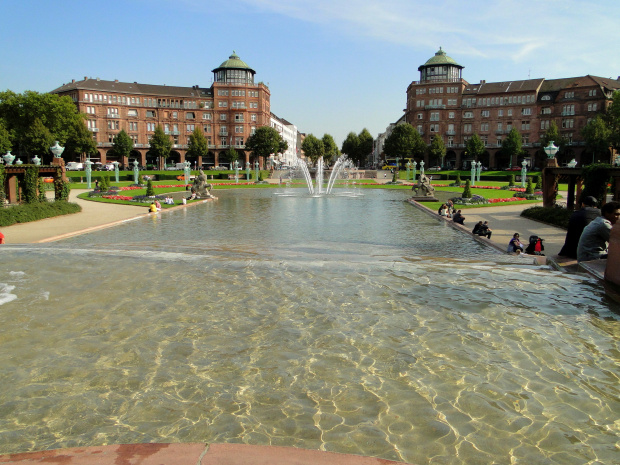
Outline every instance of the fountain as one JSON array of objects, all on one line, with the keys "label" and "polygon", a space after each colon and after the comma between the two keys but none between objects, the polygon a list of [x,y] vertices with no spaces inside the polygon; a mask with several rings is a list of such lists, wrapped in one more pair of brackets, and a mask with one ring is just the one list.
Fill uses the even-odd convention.
[{"label": "fountain", "polygon": [[308,189],[309,194],[319,196],[331,194],[335,182],[338,178],[345,170],[349,162],[346,155],[341,155],[334,165],[327,183],[327,185],[324,189],[324,161],[322,156],[317,160],[316,167],[316,185],[313,183],[311,175],[307,165],[303,160],[299,159],[295,168],[301,170]]},{"label": "fountain", "polygon": [[618,418],[619,306],[606,299],[603,289],[587,276],[565,274],[527,264],[520,258],[499,253],[403,202],[409,191],[368,189],[363,197],[278,197],[271,189],[217,190],[218,201],[141,217],[107,229],[48,244],[3,245],[0,254],[0,453],[132,443],[249,443],[358,454],[413,463],[617,463]]}]

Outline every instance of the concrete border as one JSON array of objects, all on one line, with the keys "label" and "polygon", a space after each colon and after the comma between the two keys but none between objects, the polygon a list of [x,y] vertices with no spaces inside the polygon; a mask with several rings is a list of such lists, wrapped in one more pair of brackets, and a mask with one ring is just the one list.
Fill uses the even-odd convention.
[{"label": "concrete border", "polygon": [[85,447],[0,455],[0,463],[26,465],[56,464],[69,465],[275,465],[406,465],[406,463],[372,457],[278,446],[262,446],[241,444],[159,443],[149,444],[129,444]]}]

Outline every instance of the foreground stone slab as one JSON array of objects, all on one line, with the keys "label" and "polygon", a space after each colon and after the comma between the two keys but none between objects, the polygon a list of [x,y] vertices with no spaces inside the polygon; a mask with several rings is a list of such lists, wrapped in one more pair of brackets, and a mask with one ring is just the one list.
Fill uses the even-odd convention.
[{"label": "foreground stone slab", "polygon": [[62,449],[14,454],[0,455],[0,463],[26,465],[56,464],[63,465],[407,465],[402,462],[398,462],[376,458],[286,447],[245,445],[241,444],[203,444],[189,443],[187,444],[131,444]]}]

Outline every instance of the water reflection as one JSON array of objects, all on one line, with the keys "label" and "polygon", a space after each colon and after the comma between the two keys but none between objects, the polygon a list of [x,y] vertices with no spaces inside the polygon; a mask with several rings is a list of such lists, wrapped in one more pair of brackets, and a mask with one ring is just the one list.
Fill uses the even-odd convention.
[{"label": "water reflection", "polygon": [[314,204],[304,199],[272,199],[265,193],[222,194],[218,203],[158,216],[52,245],[3,248],[0,271],[0,451],[6,453],[50,448],[133,442],[226,442],[281,445],[359,454],[418,463],[613,463],[617,457],[619,328],[614,306],[606,301],[601,289],[587,278],[536,268],[488,251],[412,208],[391,192],[368,193],[343,210],[335,203]]}]

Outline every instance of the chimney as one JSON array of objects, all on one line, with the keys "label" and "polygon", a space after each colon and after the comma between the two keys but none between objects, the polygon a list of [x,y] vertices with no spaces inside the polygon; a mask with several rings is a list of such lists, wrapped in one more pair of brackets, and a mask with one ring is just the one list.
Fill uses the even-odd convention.
[{"label": "chimney", "polygon": [[89,78],[87,76],[84,76],[84,81],[85,81]]},{"label": "chimney", "polygon": [[72,79],[72,83],[75,83],[75,79]]},{"label": "chimney", "polygon": [[116,78],[114,82],[117,83],[120,81],[117,79]]},{"label": "chimney", "polygon": [[486,80],[480,80],[480,84],[485,84],[486,82]]}]

